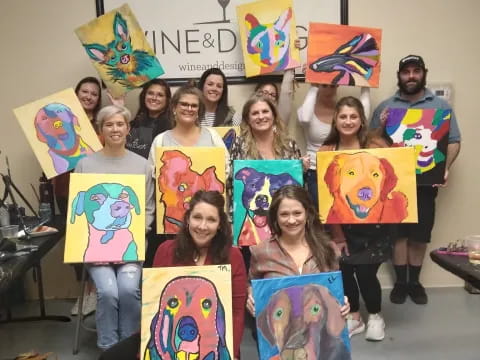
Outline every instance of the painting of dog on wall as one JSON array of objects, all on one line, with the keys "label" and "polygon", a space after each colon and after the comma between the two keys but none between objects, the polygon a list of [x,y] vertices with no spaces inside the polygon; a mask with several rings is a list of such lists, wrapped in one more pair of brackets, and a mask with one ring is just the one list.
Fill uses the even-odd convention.
[{"label": "painting of dog on wall", "polygon": [[143,269],[142,292],[141,339],[140,355],[143,360],[209,359],[214,360],[233,360],[232,292],[231,287],[231,270],[230,265],[200,266]]},{"label": "painting of dog on wall", "polygon": [[369,87],[379,87],[381,43],[382,33],[381,29],[332,24],[310,23],[308,39],[307,60],[306,81],[313,83]]},{"label": "painting of dog on wall", "polygon": [[415,164],[415,155],[412,148],[382,148],[380,149],[370,149],[317,152],[317,168],[320,220],[325,223],[361,224],[370,223],[417,223],[417,210]]},{"label": "painting of dog on wall", "polygon": [[81,158],[102,149],[102,146],[94,130],[73,89],[70,88],[17,108],[13,111],[47,178],[51,178],[74,169]]},{"label": "painting of dog on wall", "polygon": [[271,202],[273,194],[284,185],[303,185],[303,172],[302,165],[300,160],[234,160],[233,165],[233,221],[234,245],[247,246],[255,245],[271,237],[271,232],[267,222],[267,215]]},{"label": "painting of dog on wall", "polygon": [[157,234],[174,234],[178,233],[182,225],[185,212],[188,208],[191,199],[197,191],[202,190],[225,192],[225,149],[218,147],[156,147],[156,182]]},{"label": "painting of dog on wall", "polygon": [[141,86],[145,83],[163,74],[164,71],[153,51],[129,6],[126,4],[118,8],[106,13],[75,30],[88,56],[113,97],[118,97],[128,91]]},{"label": "painting of dog on wall", "polygon": [[351,349],[345,319],[341,316],[340,307],[344,301],[344,295],[341,271],[334,272],[256,280],[252,280],[252,286],[255,305],[260,360],[295,359],[338,360],[351,360]]},{"label": "painting of dog on wall", "polygon": [[443,184],[446,165],[446,158],[448,143],[448,136],[450,127],[451,109],[408,109],[392,108],[387,110],[387,116],[385,126],[386,131],[393,141],[396,146],[409,147],[414,148],[416,156],[416,164],[417,184],[422,185]]},{"label": "painting of dog on wall", "polygon": [[143,261],[145,252],[145,175],[84,174],[80,173],[72,173],[70,179],[68,212],[64,262],[69,263],[124,262]]},{"label": "painting of dog on wall", "polygon": [[300,59],[299,50],[293,45],[296,38],[296,24],[293,9],[292,0],[263,0],[244,4],[237,6],[237,16],[241,41],[241,45],[245,64],[245,73],[246,77],[250,77],[284,70],[300,66]]}]

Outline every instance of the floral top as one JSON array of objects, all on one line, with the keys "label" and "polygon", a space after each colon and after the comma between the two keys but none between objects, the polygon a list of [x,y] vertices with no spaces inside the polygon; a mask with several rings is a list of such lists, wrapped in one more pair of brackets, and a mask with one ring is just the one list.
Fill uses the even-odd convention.
[{"label": "floral top", "polygon": [[[242,136],[238,136],[232,146],[230,153],[231,160],[248,160],[263,160],[262,158],[254,159],[247,157],[248,150],[247,145]],[[286,147],[283,148],[281,154],[277,159],[288,160],[297,160],[301,158],[301,153],[299,148],[297,144],[294,139],[289,139]]]}]

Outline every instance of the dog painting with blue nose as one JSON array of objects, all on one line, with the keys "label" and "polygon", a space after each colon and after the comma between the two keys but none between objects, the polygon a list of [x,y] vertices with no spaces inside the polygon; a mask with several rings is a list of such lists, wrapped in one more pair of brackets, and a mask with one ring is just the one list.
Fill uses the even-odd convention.
[{"label": "dog painting with blue nose", "polygon": [[132,187],[116,183],[99,183],[89,188],[85,191],[78,191],[72,202],[70,224],[75,223],[77,216],[85,215],[88,225],[88,243],[83,258],[84,262],[119,261],[124,262],[139,260],[137,244],[131,230],[133,216],[140,216],[141,210],[139,199]]},{"label": "dog painting with blue nose", "polygon": [[179,276],[169,281],[164,288],[160,296],[158,312],[154,315],[150,327],[150,338],[145,348],[143,360],[230,360],[231,356],[227,346],[226,321],[225,310],[216,287],[213,282],[202,276]]},{"label": "dog painting with blue nose", "polygon": [[[262,160],[262,162],[269,162],[274,167],[272,171],[259,169],[254,166],[247,166],[235,171],[234,195],[240,189],[241,193],[240,197],[234,196],[234,215],[237,208],[241,208],[245,212],[239,232],[235,232],[237,243],[242,246],[246,246],[255,245],[263,241],[268,239],[272,236],[271,231],[267,223],[267,214],[270,207],[272,196],[277,190],[286,185],[302,185],[298,178],[302,178],[302,173],[300,161],[292,160]],[[238,221],[234,216],[234,225]],[[284,171],[278,171],[285,166]],[[287,166],[295,164],[293,168]],[[241,204],[237,203],[239,199]]]}]

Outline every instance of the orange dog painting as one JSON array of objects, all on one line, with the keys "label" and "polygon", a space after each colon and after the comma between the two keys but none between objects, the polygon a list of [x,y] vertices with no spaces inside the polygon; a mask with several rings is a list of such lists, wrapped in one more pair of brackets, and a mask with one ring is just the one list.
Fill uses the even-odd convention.
[{"label": "orange dog painting", "polygon": [[179,232],[183,222],[183,217],[194,194],[199,190],[209,190],[224,193],[225,187],[225,149],[218,147],[182,147],[176,148],[160,147],[156,149],[157,209],[157,233],[175,234]]},{"label": "orange dog painting", "polygon": [[365,223],[388,223],[417,222],[415,163],[415,155],[413,149],[403,148],[395,148],[385,149],[370,149],[339,151],[329,151],[317,153],[317,168],[320,218],[324,223],[360,224]]}]

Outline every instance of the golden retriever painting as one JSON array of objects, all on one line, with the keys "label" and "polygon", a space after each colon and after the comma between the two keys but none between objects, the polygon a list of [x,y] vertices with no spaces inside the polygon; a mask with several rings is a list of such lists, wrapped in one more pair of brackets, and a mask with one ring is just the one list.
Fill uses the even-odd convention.
[{"label": "golden retriever painting", "polygon": [[[325,170],[319,177],[319,191],[320,203],[322,203],[322,193],[320,182],[322,182],[328,193],[333,199],[328,211],[320,212],[326,223],[341,223],[348,224],[371,223],[391,223],[412,222],[406,220],[409,215],[409,200],[413,198],[416,211],[416,194],[407,194],[397,188],[399,177],[392,162],[387,158],[374,153],[368,150],[361,151],[337,152],[326,166]],[[411,167],[411,183],[415,184],[414,164],[410,164],[411,157],[406,156],[399,164]],[[380,149],[390,151],[399,149]],[[416,221],[416,213],[412,221]]]}]

